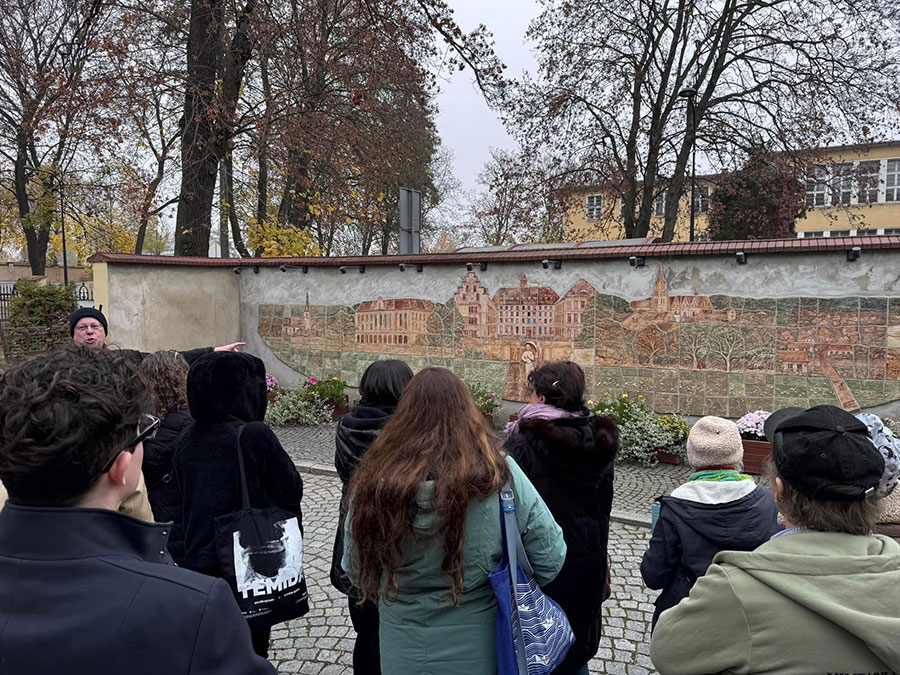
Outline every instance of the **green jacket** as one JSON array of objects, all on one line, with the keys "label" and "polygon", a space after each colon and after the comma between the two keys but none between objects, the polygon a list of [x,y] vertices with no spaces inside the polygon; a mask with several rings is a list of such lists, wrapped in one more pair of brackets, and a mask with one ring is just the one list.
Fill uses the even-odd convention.
[{"label": "green jacket", "polygon": [[[413,524],[413,534],[403,543],[403,562],[397,572],[399,594],[394,602],[379,601],[381,670],[386,675],[496,675],[495,623],[496,619],[496,602],[488,577],[502,557],[502,546],[499,498],[495,495],[483,501],[471,501],[468,509],[464,548],[464,588],[457,608],[442,599],[450,588],[449,577],[440,569],[443,553],[444,531],[433,509],[433,481],[420,484],[417,499],[419,510]],[[561,529],[532,485],[512,458],[506,457],[511,471],[510,482],[515,495],[517,523],[538,584],[545,584],[554,579],[565,562],[566,548]],[[342,564],[352,582],[359,582],[349,523],[355,504],[351,503],[346,522],[346,542]]]},{"label": "green jacket", "polygon": [[900,544],[882,535],[859,536],[830,532],[803,531],[776,537],[749,552],[724,551],[718,554],[706,574],[697,581],[688,598],[662,614],[652,637],[651,658],[661,675],[777,673],[781,675],[871,674],[900,672]]}]

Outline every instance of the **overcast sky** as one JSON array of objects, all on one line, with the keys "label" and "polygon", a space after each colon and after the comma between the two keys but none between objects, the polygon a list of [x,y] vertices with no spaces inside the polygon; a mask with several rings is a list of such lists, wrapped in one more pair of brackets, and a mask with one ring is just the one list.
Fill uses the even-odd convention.
[{"label": "overcast sky", "polygon": [[[488,108],[473,81],[471,71],[454,72],[449,80],[440,81],[441,91],[437,99],[439,109],[437,123],[442,141],[455,154],[455,173],[465,189],[474,189],[476,176],[489,156],[489,147],[514,148],[515,144],[494,112]],[[469,32],[482,22],[494,34],[497,52],[507,67],[509,76],[518,76],[523,69],[535,70],[535,62],[530,50],[523,40],[529,22],[538,12],[537,0],[447,0],[455,10],[454,17],[464,32]]]}]

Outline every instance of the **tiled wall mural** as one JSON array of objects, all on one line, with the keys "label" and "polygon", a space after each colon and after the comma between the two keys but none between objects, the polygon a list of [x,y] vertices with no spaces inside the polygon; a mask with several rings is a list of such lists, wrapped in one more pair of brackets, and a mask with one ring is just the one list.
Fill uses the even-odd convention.
[{"label": "tiled wall mural", "polygon": [[524,275],[516,288],[485,289],[474,272],[468,274],[453,298],[442,304],[415,298],[373,298],[355,306],[316,305],[313,297],[298,305],[260,305],[258,332],[280,360],[301,373],[319,376],[338,376],[355,386],[366,366],[375,358],[404,358],[415,370],[432,364],[450,368],[465,379],[482,382],[510,400],[527,401],[527,374],[543,361],[571,359],[585,367],[590,396],[621,393],[642,394],[654,411],[738,417],[749,410],[833,403],[852,410],[900,399],[900,298],[853,297],[838,299],[806,297],[755,299],[728,296],[670,295],[662,266],[646,299],[629,302],[617,296],[601,294],[583,278],[559,295],[555,288],[530,286]]}]

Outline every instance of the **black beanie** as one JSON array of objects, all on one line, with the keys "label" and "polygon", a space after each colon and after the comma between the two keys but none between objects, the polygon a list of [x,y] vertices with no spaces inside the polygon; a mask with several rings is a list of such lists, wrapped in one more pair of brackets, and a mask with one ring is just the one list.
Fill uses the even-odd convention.
[{"label": "black beanie", "polygon": [[99,321],[102,325],[106,334],[108,335],[108,325],[107,320],[103,313],[96,309],[91,307],[82,307],[72,312],[69,317],[69,322],[70,336],[74,337],[75,326],[82,318],[94,318]]}]

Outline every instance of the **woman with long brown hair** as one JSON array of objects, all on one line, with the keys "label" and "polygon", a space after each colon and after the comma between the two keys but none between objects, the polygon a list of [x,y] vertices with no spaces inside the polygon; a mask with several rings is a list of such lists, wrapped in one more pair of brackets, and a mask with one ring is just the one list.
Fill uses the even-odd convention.
[{"label": "woman with long brown hair", "polygon": [[351,482],[343,565],[363,600],[379,602],[381,665],[384,673],[494,675],[497,669],[495,637],[496,603],[488,577],[502,558],[501,514],[498,493],[507,480],[515,495],[517,524],[538,584],[551,582],[565,561],[566,548],[562,532],[532,485],[511,458],[504,457],[487,424],[462,382],[448,370],[430,367],[417,374],[406,387],[395,413],[363,458]]}]

